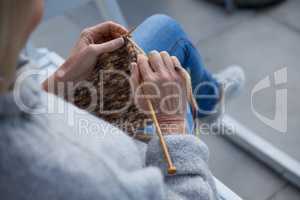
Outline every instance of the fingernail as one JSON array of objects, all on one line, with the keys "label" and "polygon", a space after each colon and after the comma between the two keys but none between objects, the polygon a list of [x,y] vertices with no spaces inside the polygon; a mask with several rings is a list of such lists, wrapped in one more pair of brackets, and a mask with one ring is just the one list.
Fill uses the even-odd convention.
[{"label": "fingernail", "polygon": [[124,38],[122,37],[118,37],[120,38],[115,39],[116,43],[121,45],[124,44]]},{"label": "fingernail", "polygon": [[114,39],[110,41],[113,45],[117,47],[121,47],[124,43],[124,39],[121,37]]},{"label": "fingernail", "polygon": [[149,54],[149,56],[154,54],[158,54],[158,51],[156,50],[152,50]]}]

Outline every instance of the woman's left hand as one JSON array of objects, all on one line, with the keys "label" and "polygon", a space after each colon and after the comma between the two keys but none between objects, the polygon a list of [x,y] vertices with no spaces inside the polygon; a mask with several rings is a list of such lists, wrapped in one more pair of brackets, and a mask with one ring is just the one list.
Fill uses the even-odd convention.
[{"label": "woman's left hand", "polygon": [[53,91],[49,91],[48,84],[49,86],[50,81],[57,82],[59,81],[64,82],[72,81],[73,82],[77,82],[84,79],[88,77],[94,68],[100,55],[104,53],[110,52],[115,50],[119,48],[124,44],[124,40],[121,36],[128,32],[124,27],[116,23],[109,21],[100,24],[86,29],[81,32],[80,38],[71,52],[71,54],[64,64],[48,79],[43,83],[43,88],[47,91],[56,93]]},{"label": "woman's left hand", "polygon": [[150,102],[155,113],[162,132],[166,134],[174,133],[183,134],[185,133],[185,120],[187,104],[187,89],[184,78],[180,74],[184,70],[179,61],[176,57],[170,55],[164,51],[163,52],[151,51],[148,56],[140,55],[138,56],[137,63],[132,63],[132,73],[131,78],[134,95],[134,100],[136,105],[140,111],[146,114],[151,114],[151,110],[148,103]]}]

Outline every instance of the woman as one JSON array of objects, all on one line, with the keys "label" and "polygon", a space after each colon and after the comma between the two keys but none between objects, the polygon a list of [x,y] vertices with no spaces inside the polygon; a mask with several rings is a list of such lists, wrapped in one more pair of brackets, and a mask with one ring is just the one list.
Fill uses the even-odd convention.
[{"label": "woman", "polygon": [[[137,63],[133,63],[132,79],[137,87],[142,79],[157,85],[161,93],[161,98],[153,105],[159,105],[161,100],[169,95],[177,95],[183,103],[175,113],[169,114],[165,111],[174,110],[179,99],[170,98],[165,101],[165,109],[155,107],[160,125],[166,127],[163,131],[173,161],[177,169],[176,175],[170,176],[166,174],[166,166],[157,137],[153,138],[147,146],[134,141],[118,129],[103,121],[83,112],[75,116],[75,123],[70,124],[61,112],[33,114],[48,106],[45,99],[50,97],[59,103],[65,103],[70,110],[79,110],[73,106],[48,93],[43,92],[33,81],[29,80],[22,82],[17,95],[31,112],[24,112],[15,100],[12,88],[16,85],[16,69],[19,53],[26,43],[30,35],[40,21],[43,10],[43,0],[20,1],[16,0],[0,0],[0,139],[0,188],[1,198],[9,200],[14,199],[75,199],[217,199],[217,194],[213,178],[207,165],[208,159],[208,149],[199,139],[192,135],[185,135],[186,91],[179,96],[178,91],[171,87],[165,88],[161,87],[159,83],[167,81],[178,85],[185,91],[183,81],[175,68],[181,68],[180,61],[191,69],[192,73],[201,73],[201,81],[207,81],[219,87],[219,85],[201,65],[198,54],[191,46],[185,35],[176,22],[165,16],[155,16],[149,19],[138,28],[134,34],[135,40],[147,51],[155,49],[159,51],[168,50],[160,53],[156,51],[150,53],[149,57],[139,56]],[[78,42],[65,63],[43,85],[44,89],[56,94],[56,90],[49,90],[48,83],[57,83],[77,82],[87,77],[95,65],[99,55],[112,51],[122,46],[124,41],[120,36],[128,32],[122,25],[111,22],[107,22],[83,31]],[[206,103],[209,110],[219,100]],[[173,45],[170,35],[175,34],[176,41]],[[212,92],[209,88],[205,88],[203,94]],[[158,35],[161,31],[165,32],[159,37],[165,39],[159,40]],[[92,135],[94,128],[97,124],[96,135]],[[175,128],[167,128],[173,124],[178,124]],[[152,93],[146,89],[145,95]],[[177,55],[178,59],[169,55]],[[143,147],[147,153],[142,152]]]}]

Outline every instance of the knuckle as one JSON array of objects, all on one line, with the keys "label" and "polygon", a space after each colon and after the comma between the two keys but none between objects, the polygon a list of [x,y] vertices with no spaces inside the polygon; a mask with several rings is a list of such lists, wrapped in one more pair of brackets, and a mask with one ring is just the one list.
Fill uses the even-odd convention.
[{"label": "knuckle", "polygon": [[80,34],[80,37],[85,37],[90,36],[90,29],[88,28],[86,28],[82,30]]},{"label": "knuckle", "polygon": [[107,21],[104,23],[108,25],[108,26],[112,26],[115,25],[115,22],[111,20]]},{"label": "knuckle", "polygon": [[169,74],[165,73],[161,73],[160,78],[161,81],[166,82],[173,81],[173,79]]},{"label": "knuckle", "polygon": [[89,42],[89,43],[93,43],[93,38],[91,30],[89,28],[85,28],[80,34],[80,38],[83,39],[90,41]]},{"label": "knuckle", "polygon": [[89,54],[96,54],[96,48],[92,45],[88,45],[90,46],[86,47],[86,53]]}]

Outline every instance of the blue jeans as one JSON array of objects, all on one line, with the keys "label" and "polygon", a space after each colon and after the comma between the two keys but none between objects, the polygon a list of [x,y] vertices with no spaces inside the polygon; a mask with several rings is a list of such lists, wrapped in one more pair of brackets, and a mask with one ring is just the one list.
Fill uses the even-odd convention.
[{"label": "blue jeans", "polygon": [[[142,24],[137,27],[133,34],[134,39],[141,48],[147,53],[153,50],[162,51],[167,51],[169,54],[178,58],[184,68],[190,73],[194,95],[196,99],[199,109],[197,116],[199,118],[208,116],[214,109],[219,100],[219,85],[212,75],[204,66],[198,50],[193,45],[187,35],[178,23],[173,19],[165,15],[157,14],[159,15],[154,15],[145,20]],[[190,112],[190,108],[189,110],[187,118],[188,123],[191,131],[193,126],[193,121]]]}]

